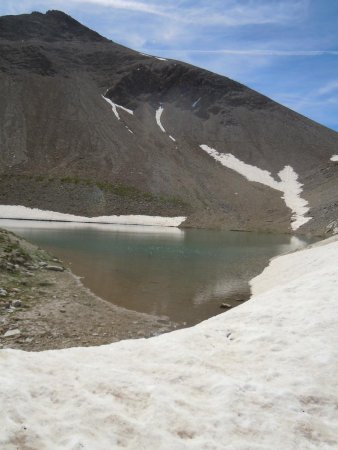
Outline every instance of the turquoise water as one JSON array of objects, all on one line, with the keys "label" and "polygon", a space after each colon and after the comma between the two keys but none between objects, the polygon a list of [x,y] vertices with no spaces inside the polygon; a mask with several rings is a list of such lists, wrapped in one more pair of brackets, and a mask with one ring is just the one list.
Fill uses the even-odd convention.
[{"label": "turquoise water", "polygon": [[7,220],[0,220],[0,227],[9,229],[61,258],[74,273],[82,277],[82,282],[99,296],[117,305],[138,311],[167,317],[182,324],[192,325],[224,311],[220,306],[223,302],[236,306],[249,297],[248,280],[259,273],[267,264],[271,257],[304,246],[308,241],[286,235],[256,233],[191,230],[182,231],[174,228],[145,227],[112,225],[74,224]]}]

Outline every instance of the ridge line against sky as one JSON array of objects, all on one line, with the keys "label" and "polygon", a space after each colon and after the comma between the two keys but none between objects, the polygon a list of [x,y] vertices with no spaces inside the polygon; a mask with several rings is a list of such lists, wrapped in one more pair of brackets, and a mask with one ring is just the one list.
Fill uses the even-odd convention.
[{"label": "ridge line against sky", "polygon": [[0,15],[29,13],[35,10],[44,12],[50,9],[62,10],[90,28],[116,42],[139,51],[169,58],[178,59],[234,79],[260,92],[308,117],[338,131],[338,26],[338,2],[334,0],[247,0],[164,0],[160,2],[141,0],[2,0],[0,4]]}]

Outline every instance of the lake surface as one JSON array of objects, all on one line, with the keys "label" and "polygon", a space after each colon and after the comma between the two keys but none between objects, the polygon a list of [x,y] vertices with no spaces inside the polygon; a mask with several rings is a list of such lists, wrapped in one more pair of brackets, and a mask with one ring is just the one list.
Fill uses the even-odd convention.
[{"label": "lake surface", "polygon": [[8,229],[50,252],[62,260],[77,275],[83,277],[82,282],[96,294],[105,299],[120,306],[138,311],[167,317],[176,322],[192,325],[225,311],[219,307],[224,302],[236,306],[249,297],[248,280],[259,273],[267,264],[271,257],[306,245],[310,241],[291,236],[258,233],[210,231],[202,230],[180,230],[174,228],[41,222],[21,220],[0,220],[0,227]]}]

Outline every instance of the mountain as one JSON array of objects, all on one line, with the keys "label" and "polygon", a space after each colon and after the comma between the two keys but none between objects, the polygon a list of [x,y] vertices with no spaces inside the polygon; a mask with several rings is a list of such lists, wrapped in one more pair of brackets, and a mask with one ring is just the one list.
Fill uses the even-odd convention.
[{"label": "mountain", "polygon": [[178,61],[144,55],[110,41],[60,11],[0,17],[0,204],[17,204],[67,213],[91,216],[118,214],[140,214],[170,216],[188,216],[184,226],[207,227],[248,230],[290,231],[323,233],[331,222],[338,218],[338,163],[329,159],[338,152],[338,134],[280,105],[268,98],[230,79]]}]

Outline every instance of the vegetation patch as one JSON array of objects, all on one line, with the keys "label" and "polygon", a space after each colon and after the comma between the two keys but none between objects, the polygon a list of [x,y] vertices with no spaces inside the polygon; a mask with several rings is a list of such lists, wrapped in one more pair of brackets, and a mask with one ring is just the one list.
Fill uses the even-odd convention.
[{"label": "vegetation patch", "polygon": [[150,192],[144,191],[136,187],[122,183],[112,183],[105,181],[99,181],[87,178],[82,178],[73,176],[57,177],[53,177],[41,175],[26,175],[4,174],[0,176],[4,179],[26,179],[38,183],[42,183],[46,186],[53,183],[59,183],[63,185],[78,186],[87,186],[96,187],[104,192],[111,193],[114,195],[124,199],[161,205],[161,206],[165,206],[179,208],[187,210],[189,207],[188,203],[187,203],[177,196],[157,195]]}]

